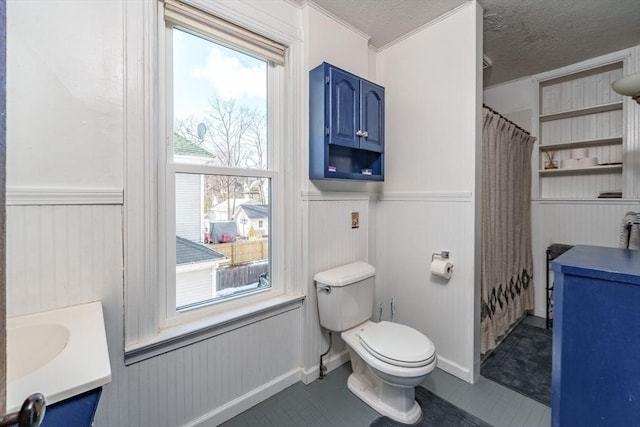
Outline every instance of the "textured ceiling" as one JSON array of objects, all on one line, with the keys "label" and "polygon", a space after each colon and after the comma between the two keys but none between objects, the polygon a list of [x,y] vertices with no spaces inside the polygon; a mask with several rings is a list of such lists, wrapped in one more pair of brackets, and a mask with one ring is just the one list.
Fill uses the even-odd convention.
[{"label": "textured ceiling", "polygon": [[[640,0],[478,0],[484,10],[484,52],[494,64],[484,72],[484,85],[489,86],[560,67],[611,52],[640,44]],[[316,4],[369,35],[371,45],[379,49],[469,0],[311,0]]]},{"label": "textured ceiling", "polygon": [[316,4],[357,28],[371,37],[370,42],[374,47],[379,48],[412,31],[422,26],[445,13],[468,1],[469,0],[311,0]]},{"label": "textured ceiling", "polygon": [[483,0],[484,12],[484,52],[493,62],[493,66],[485,70],[484,78],[486,86],[553,69],[618,50],[640,44],[640,0]]}]

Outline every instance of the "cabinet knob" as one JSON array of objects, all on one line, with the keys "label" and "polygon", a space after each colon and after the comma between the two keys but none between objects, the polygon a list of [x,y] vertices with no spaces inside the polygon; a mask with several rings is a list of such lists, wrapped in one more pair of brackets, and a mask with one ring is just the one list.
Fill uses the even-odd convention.
[{"label": "cabinet knob", "polygon": [[358,130],[355,134],[356,136],[361,137],[368,137],[368,132],[366,131]]}]

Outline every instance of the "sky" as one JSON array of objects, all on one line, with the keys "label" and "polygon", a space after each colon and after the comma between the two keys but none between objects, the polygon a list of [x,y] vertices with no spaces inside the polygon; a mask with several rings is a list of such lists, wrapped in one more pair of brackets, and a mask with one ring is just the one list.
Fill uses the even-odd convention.
[{"label": "sky", "polygon": [[235,98],[239,104],[251,107],[263,106],[266,113],[266,95],[267,87],[266,70],[267,62],[257,59],[180,30],[174,29],[173,33],[174,113],[174,120],[178,120],[193,116],[198,121],[207,113],[210,98],[215,95],[225,99]]}]

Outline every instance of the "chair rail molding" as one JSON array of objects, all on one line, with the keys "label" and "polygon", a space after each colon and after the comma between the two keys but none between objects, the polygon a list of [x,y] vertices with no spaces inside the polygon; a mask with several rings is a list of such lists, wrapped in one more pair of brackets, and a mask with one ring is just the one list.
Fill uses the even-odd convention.
[{"label": "chair rail molding", "polygon": [[423,193],[385,193],[381,194],[378,200],[380,201],[407,202],[440,202],[444,201],[449,202],[472,202],[474,196],[472,192],[427,192]]},{"label": "chair rail molding", "polygon": [[30,188],[8,187],[6,195],[6,206],[27,206],[50,205],[122,205],[124,201],[123,189],[118,188]]}]

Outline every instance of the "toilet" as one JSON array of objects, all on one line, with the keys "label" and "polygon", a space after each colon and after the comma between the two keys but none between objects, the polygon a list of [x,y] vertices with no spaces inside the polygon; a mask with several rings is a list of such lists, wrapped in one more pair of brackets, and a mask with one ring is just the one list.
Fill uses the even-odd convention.
[{"label": "toilet", "polygon": [[348,349],[353,371],[347,382],[348,389],[379,413],[402,423],[412,424],[420,420],[422,413],[421,408],[415,400],[415,389],[436,366],[437,361],[434,344],[425,335],[408,326],[386,321],[374,322],[370,320],[373,308],[375,268],[366,262],[356,262],[314,274],[317,292],[320,324],[330,331],[339,332]]}]

